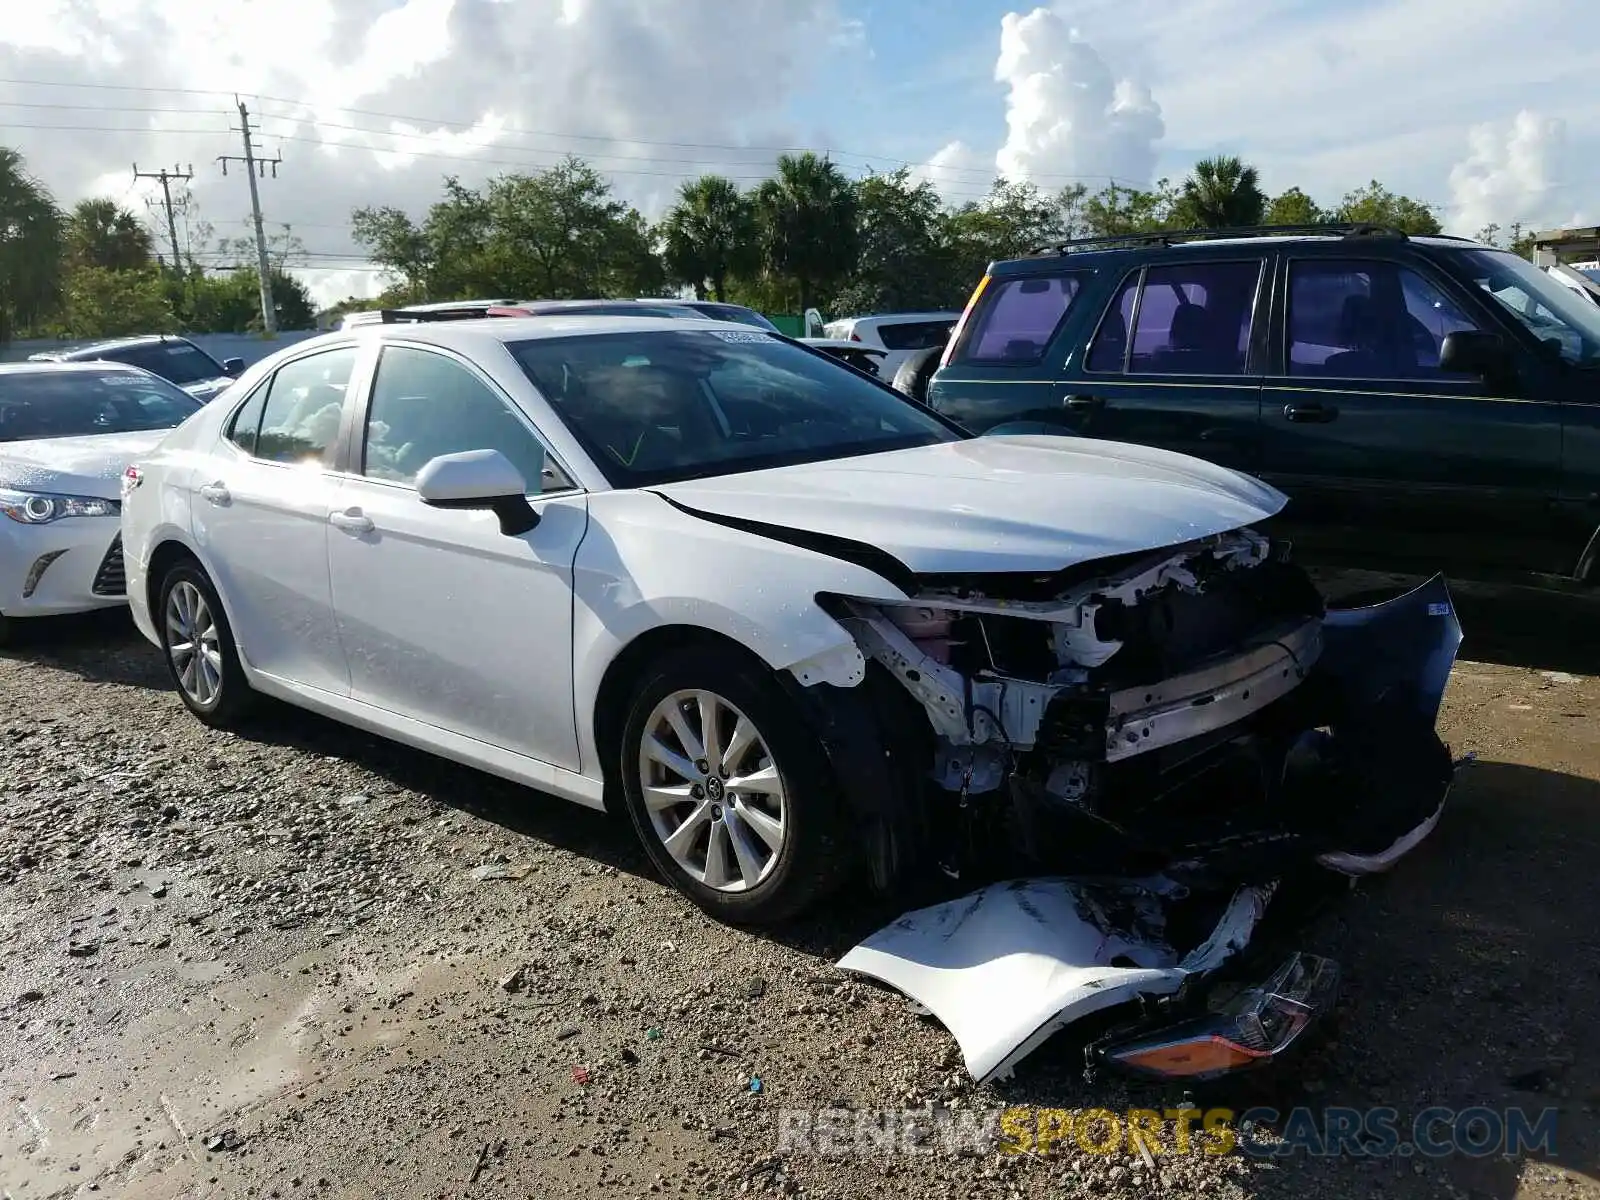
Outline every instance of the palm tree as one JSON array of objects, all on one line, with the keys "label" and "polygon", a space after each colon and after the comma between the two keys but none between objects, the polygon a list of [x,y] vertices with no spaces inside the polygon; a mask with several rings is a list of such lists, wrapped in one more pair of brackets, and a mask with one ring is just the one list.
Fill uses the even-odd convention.
[{"label": "palm tree", "polygon": [[775,276],[793,281],[798,287],[800,312],[810,307],[819,291],[845,278],[853,264],[857,243],[855,190],[850,180],[829,160],[809,152],[779,156],[776,176],[763,182],[756,191],[755,204],[767,267]]},{"label": "palm tree", "polygon": [[708,285],[712,300],[724,301],[728,277],[753,272],[760,259],[753,211],[750,201],[731,180],[715,175],[707,175],[682,185],[678,201],[665,217],[660,228],[666,270],[675,281],[692,285],[699,299],[704,299]]},{"label": "palm tree", "polygon": [[61,215],[47,189],[27,172],[22,156],[10,148],[0,147],[0,344],[9,343],[17,326],[37,321],[53,306],[58,294],[62,226]]},{"label": "palm tree", "polygon": [[1257,169],[1234,156],[1220,156],[1199,161],[1189,178],[1184,181],[1177,201],[1176,212],[1180,224],[1206,228],[1229,228],[1257,226],[1263,222],[1267,201],[1259,186]]},{"label": "palm tree", "polygon": [[99,198],[80,201],[66,219],[66,240],[68,259],[74,266],[92,266],[115,270],[149,267],[152,259],[152,240],[148,231],[133,213],[119,207],[114,200]]}]

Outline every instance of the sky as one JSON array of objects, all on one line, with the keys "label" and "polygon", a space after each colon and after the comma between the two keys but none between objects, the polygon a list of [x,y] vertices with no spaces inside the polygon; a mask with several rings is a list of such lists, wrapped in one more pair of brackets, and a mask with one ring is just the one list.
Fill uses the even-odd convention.
[{"label": "sky", "polygon": [[1048,187],[1180,180],[1199,157],[1236,153],[1255,165],[1269,194],[1296,185],[1327,205],[1372,179],[1435,206],[1448,231],[1471,234],[1490,222],[1547,227],[1600,221],[1600,10],[1593,0],[1066,0],[1043,7],[989,0],[571,0],[13,0],[0,27],[0,144],[15,147],[62,204],[104,194],[144,214],[160,186],[132,173],[182,166],[191,224],[207,220],[220,238],[249,233],[249,187],[236,164],[224,175],[216,156],[241,153],[235,96],[248,105],[259,151],[282,162],[259,186],[269,232],[288,225],[309,252],[301,272],[320,303],[375,293],[385,282],[348,235],[353,207],[393,205],[420,217],[450,174],[472,186],[499,172],[535,170],[577,153],[610,177],[619,195],[656,217],[684,180],[713,171],[752,185],[784,148],[825,150],[851,174],[910,166],[955,204],[979,198],[997,173]]}]

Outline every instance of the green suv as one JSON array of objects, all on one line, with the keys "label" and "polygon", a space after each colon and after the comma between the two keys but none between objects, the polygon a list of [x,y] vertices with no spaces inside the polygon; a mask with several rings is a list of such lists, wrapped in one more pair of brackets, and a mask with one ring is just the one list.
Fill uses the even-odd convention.
[{"label": "green suv", "polygon": [[1413,237],[1373,226],[1317,226],[1083,240],[1045,249],[1029,258],[993,263],[977,288],[927,388],[927,403],[976,432],[1045,432],[1160,446],[1258,475],[1291,497],[1277,524],[1318,560],[1492,577],[1534,574],[1600,581],[1600,311],[1512,253],[1453,237]]}]

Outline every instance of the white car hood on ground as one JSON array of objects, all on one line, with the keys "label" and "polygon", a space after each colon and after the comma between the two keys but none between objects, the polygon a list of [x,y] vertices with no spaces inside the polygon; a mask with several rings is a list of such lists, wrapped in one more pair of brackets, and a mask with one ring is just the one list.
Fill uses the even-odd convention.
[{"label": "white car hood on ground", "polygon": [[131,461],[153,449],[171,430],[160,430],[6,442],[0,442],[0,487],[111,499],[120,498],[120,477]]},{"label": "white car hood on ground", "polygon": [[916,573],[1044,572],[1115,555],[1174,545],[1262,521],[1282,509],[1287,497],[1250,476],[1194,458],[1152,448],[1072,437],[992,436],[934,446],[676,483],[654,489],[690,510],[848,539],[886,551]]}]

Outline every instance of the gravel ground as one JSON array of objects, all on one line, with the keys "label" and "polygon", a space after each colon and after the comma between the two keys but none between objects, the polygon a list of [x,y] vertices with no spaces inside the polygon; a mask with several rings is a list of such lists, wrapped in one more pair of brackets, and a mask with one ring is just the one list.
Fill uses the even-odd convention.
[{"label": "gravel ground", "polygon": [[217,736],[190,719],[168,689],[157,658],[118,615],[42,625],[0,659],[0,1105],[0,1195],[7,1197],[724,1195],[870,1196],[1600,1197],[1599,927],[1590,915],[1600,816],[1600,682],[1589,676],[1593,618],[1557,617],[1500,598],[1463,606],[1469,656],[1453,679],[1442,724],[1456,752],[1475,751],[1439,831],[1393,875],[1362,885],[1303,932],[1298,944],[1340,960],[1346,976],[1338,1011],[1294,1060],[1193,1097],[1200,1106],[1392,1105],[1405,1121],[1431,1105],[1558,1108],[1556,1153],[1510,1158],[1261,1158],[1177,1152],[1170,1125],[1160,1155],[1083,1153],[1070,1137],[1055,1156],[944,1153],[822,1157],[779,1146],[780,1110],[935,1108],[946,1120],[1007,1105],[1174,1109],[1181,1094],[1083,1078],[1077,1048],[1057,1038],[1000,1087],[975,1087],[946,1032],[892,992],[849,980],[831,962],[900,909],[856,895],[804,924],[760,937],[714,925],[651,876],[625,825],[289,709],[272,708],[247,736]]}]

